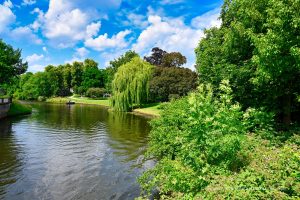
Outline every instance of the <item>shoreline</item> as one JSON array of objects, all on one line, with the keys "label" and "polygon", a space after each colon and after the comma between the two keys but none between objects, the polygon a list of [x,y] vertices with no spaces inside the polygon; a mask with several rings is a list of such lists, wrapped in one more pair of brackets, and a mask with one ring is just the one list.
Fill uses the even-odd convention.
[{"label": "shoreline", "polygon": [[[104,107],[108,109],[112,109],[111,108],[109,105],[109,100],[107,99],[101,99],[99,100],[83,98],[77,97],[69,97],[65,98],[54,98],[48,99],[45,101],[46,103],[55,104],[66,104],[69,100],[75,102],[75,104],[86,105],[93,105],[100,106]],[[157,107],[157,105],[148,107],[144,108],[139,108],[135,109],[130,112],[126,112],[139,116],[142,116],[148,118],[156,118],[160,116]]]}]

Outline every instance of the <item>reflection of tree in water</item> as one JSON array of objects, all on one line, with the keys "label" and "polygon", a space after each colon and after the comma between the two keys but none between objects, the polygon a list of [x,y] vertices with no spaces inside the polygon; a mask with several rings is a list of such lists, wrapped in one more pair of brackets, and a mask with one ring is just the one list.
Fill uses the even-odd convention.
[{"label": "reflection of tree in water", "polygon": [[69,133],[75,132],[86,133],[81,136],[90,136],[94,137],[102,131],[109,138],[108,145],[113,149],[115,154],[119,156],[124,156],[124,161],[134,160],[144,152],[149,130],[148,120],[142,117],[136,116],[131,114],[118,112],[112,112],[100,106],[90,105],[75,105],[69,106],[61,104],[36,104],[33,106],[39,110],[33,117],[33,121],[41,123],[46,127],[54,129],[65,130]]},{"label": "reflection of tree in water", "polygon": [[6,186],[7,186],[17,181],[17,179],[16,175],[18,170],[20,170],[21,163],[20,158],[20,148],[16,142],[13,134],[12,127],[12,123],[11,119],[2,119],[0,122],[0,198],[5,195]]},{"label": "reflection of tree in water", "polygon": [[39,122],[48,127],[56,129],[73,130],[78,130],[82,131],[86,133],[94,133],[94,128],[99,125],[99,122],[104,122],[107,114],[107,110],[98,106],[80,105],[72,105],[70,106],[62,104],[35,104],[33,105],[38,111],[35,116],[33,116],[34,120]]},{"label": "reflection of tree in water", "polygon": [[110,146],[114,149],[116,154],[120,156],[125,156],[124,161],[128,161],[135,160],[144,153],[147,141],[147,137],[150,129],[147,119],[131,114],[119,112],[108,112],[107,123],[108,136],[111,138],[110,142]]}]

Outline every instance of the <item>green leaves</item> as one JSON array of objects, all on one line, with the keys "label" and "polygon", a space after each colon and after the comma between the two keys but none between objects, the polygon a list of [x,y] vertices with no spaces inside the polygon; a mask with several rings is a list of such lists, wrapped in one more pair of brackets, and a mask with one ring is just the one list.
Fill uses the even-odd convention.
[{"label": "green leaves", "polygon": [[[209,178],[214,172],[216,168],[225,171],[238,170],[242,165],[238,165],[237,159],[239,159],[238,154],[241,148],[241,141],[247,130],[243,123],[243,113],[239,105],[232,102],[232,92],[228,81],[222,81],[219,94],[214,93],[210,85],[200,85],[197,91],[179,100],[171,102],[163,111],[160,118],[155,120],[151,123],[152,127],[148,152],[148,156],[159,159],[158,164],[150,174],[141,181],[146,180],[151,182],[155,179],[158,187],[164,192],[178,192],[186,194],[195,194],[207,186]],[[147,185],[144,181],[142,185]]]},{"label": "green leaves", "polygon": [[19,49],[16,50],[11,46],[7,44],[0,39],[0,85],[3,84],[8,83],[13,80],[12,79],[21,74],[25,73],[28,67],[28,63],[27,62],[23,62],[21,56],[21,50]]},{"label": "green leaves", "polygon": [[248,107],[264,107],[269,111],[273,111],[278,119],[288,125],[291,123],[293,116],[297,116],[300,109],[300,105],[296,100],[296,93],[298,93],[300,85],[300,61],[299,51],[300,31],[299,0],[289,0],[285,1],[269,0],[256,0],[252,1],[244,0],[229,0],[224,3],[221,14],[222,24],[220,28],[213,28],[206,31],[206,37],[200,41],[199,45],[196,49],[197,66],[196,67],[200,75],[200,83],[210,83],[215,88],[217,88],[221,80],[226,79],[230,80],[234,94],[234,99],[241,103],[244,109]]},{"label": "green leaves", "polygon": [[111,104],[114,109],[120,111],[129,111],[135,105],[139,106],[148,98],[149,92],[149,81],[152,75],[153,70],[153,66],[145,61],[142,60],[138,57],[134,57],[131,61],[121,66],[118,70],[114,77],[112,84],[112,93]]}]

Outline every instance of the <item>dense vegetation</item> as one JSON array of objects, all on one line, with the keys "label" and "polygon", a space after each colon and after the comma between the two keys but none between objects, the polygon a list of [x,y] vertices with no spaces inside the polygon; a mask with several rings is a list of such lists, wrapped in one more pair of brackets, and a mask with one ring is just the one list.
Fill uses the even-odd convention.
[{"label": "dense vegetation", "polygon": [[251,1],[239,0],[229,1],[229,0],[224,3],[221,14],[222,24],[221,28],[214,28],[206,31],[206,36],[200,43],[196,50],[197,62],[197,69],[200,75],[201,82],[210,83],[216,88],[222,79],[229,79],[234,92],[234,98],[242,104],[244,108],[251,107],[264,107],[269,111],[275,112],[278,119],[288,124],[293,120],[297,120],[300,109],[296,96],[299,95],[300,78],[300,53],[299,40],[300,36],[299,11],[299,0],[280,1],[272,0],[259,0]]},{"label": "dense vegetation", "polygon": [[21,58],[21,50],[19,49],[15,50],[9,45],[5,43],[0,39],[0,85],[3,84],[9,84],[14,77],[23,73],[27,70],[28,65],[27,62],[23,62]]},{"label": "dense vegetation", "polygon": [[112,89],[113,93],[112,94],[111,103],[113,108],[119,111],[128,111],[135,105],[140,106],[143,102],[147,102],[149,94],[149,81],[152,75],[153,67],[152,65],[142,60],[138,57],[134,57],[131,61],[121,66],[116,73],[114,79],[112,83]]},{"label": "dense vegetation", "polygon": [[[184,97],[165,105],[160,118],[153,120],[149,146],[147,153],[147,158],[157,160],[157,164],[153,169],[146,171],[140,179],[141,184],[147,195],[157,188],[161,199],[300,199],[300,162],[299,111],[300,50],[299,43],[300,33],[299,0],[278,1],[272,0],[225,0],[221,13],[222,24],[220,28],[212,28],[206,31],[196,50],[197,61],[196,66],[199,76],[200,85],[197,90]],[[160,51],[155,51],[157,56]]]},{"label": "dense vegetation", "polygon": [[105,84],[105,74],[104,70],[98,69],[98,64],[94,61],[90,59],[87,59],[83,62],[75,62],[72,64],[68,64],[56,66],[51,65],[46,67],[44,72],[38,72],[34,74],[30,72],[27,73],[15,78],[14,81],[13,87],[8,87],[7,90],[9,94],[13,95],[16,99],[31,100],[44,100],[47,98],[55,96],[66,96],[70,95],[72,91],[78,94],[86,94],[89,88],[103,88]]},{"label": "dense vegetation", "polygon": [[186,61],[186,57],[178,52],[173,52],[169,53],[157,47],[152,49],[152,54],[148,57],[144,57],[144,60],[138,59],[139,55],[135,52],[130,50],[114,60],[110,61],[109,66],[104,69],[99,69],[98,63],[91,59],[85,59],[83,63],[75,61],[71,64],[67,64],[55,66],[50,65],[45,67],[44,72],[33,73],[29,72],[22,74],[26,71],[27,63],[23,63],[22,70],[13,69],[16,66],[21,66],[22,62],[20,58],[20,50],[14,50],[3,42],[2,43],[11,49],[8,51],[1,51],[7,57],[13,57],[13,52],[18,59],[19,64],[12,65],[12,63],[7,63],[7,68],[13,71],[18,71],[7,81],[0,85],[5,94],[12,96],[17,99],[26,100],[35,100],[42,101],[54,97],[66,97],[75,94],[92,98],[97,98],[110,97],[112,94],[111,104],[116,110],[123,111],[129,111],[135,106],[140,106],[146,103],[165,102],[188,94],[190,91],[195,89],[198,83],[198,77],[196,73],[189,69],[181,67]]},{"label": "dense vegetation", "polygon": [[198,75],[190,69],[181,67],[183,65],[186,63],[186,57],[178,52],[173,52],[169,53],[157,47],[152,49],[152,54],[149,56],[144,58],[146,61],[155,66],[154,72],[152,77],[150,81],[150,101],[155,102],[164,102],[181,97],[186,95],[197,87],[198,83]]}]

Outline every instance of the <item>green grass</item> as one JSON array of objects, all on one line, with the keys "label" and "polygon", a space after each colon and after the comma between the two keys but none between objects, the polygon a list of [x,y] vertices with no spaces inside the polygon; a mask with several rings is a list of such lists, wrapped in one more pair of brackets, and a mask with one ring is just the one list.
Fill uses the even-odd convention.
[{"label": "green grass", "polygon": [[[86,97],[72,96],[70,97],[54,97],[46,100],[46,102],[53,103],[65,103],[69,101],[74,101],[75,103],[84,104],[95,105],[99,105],[109,107],[109,100],[107,99],[93,99]],[[160,116],[160,109],[162,104],[160,103],[154,103],[150,104],[146,104],[139,108],[134,109],[133,112],[143,115],[146,115],[158,117]]]},{"label": "green grass", "polygon": [[142,108],[138,108],[133,110],[133,112],[139,113],[142,114],[149,115],[157,117],[161,116],[160,115],[160,111],[161,103],[153,103],[151,104],[147,104],[142,106]]},{"label": "green grass", "polygon": [[23,104],[17,101],[13,101],[10,107],[10,109],[7,114],[7,116],[14,116],[30,114],[32,113],[32,108],[30,106],[26,105]]},{"label": "green grass", "polygon": [[70,100],[75,102],[78,103],[87,104],[100,105],[105,106],[109,106],[109,100],[107,99],[93,99],[85,97],[69,97]]},{"label": "green grass", "polygon": [[107,99],[93,99],[85,97],[77,97],[71,96],[73,97],[54,97],[46,100],[46,102],[53,103],[65,103],[69,101],[74,101],[75,103],[84,104],[98,105],[105,106],[109,107],[109,100]]},{"label": "green grass", "polygon": [[70,100],[66,97],[52,97],[54,98],[50,98],[46,100],[46,102],[51,103],[65,103],[69,101]]}]

